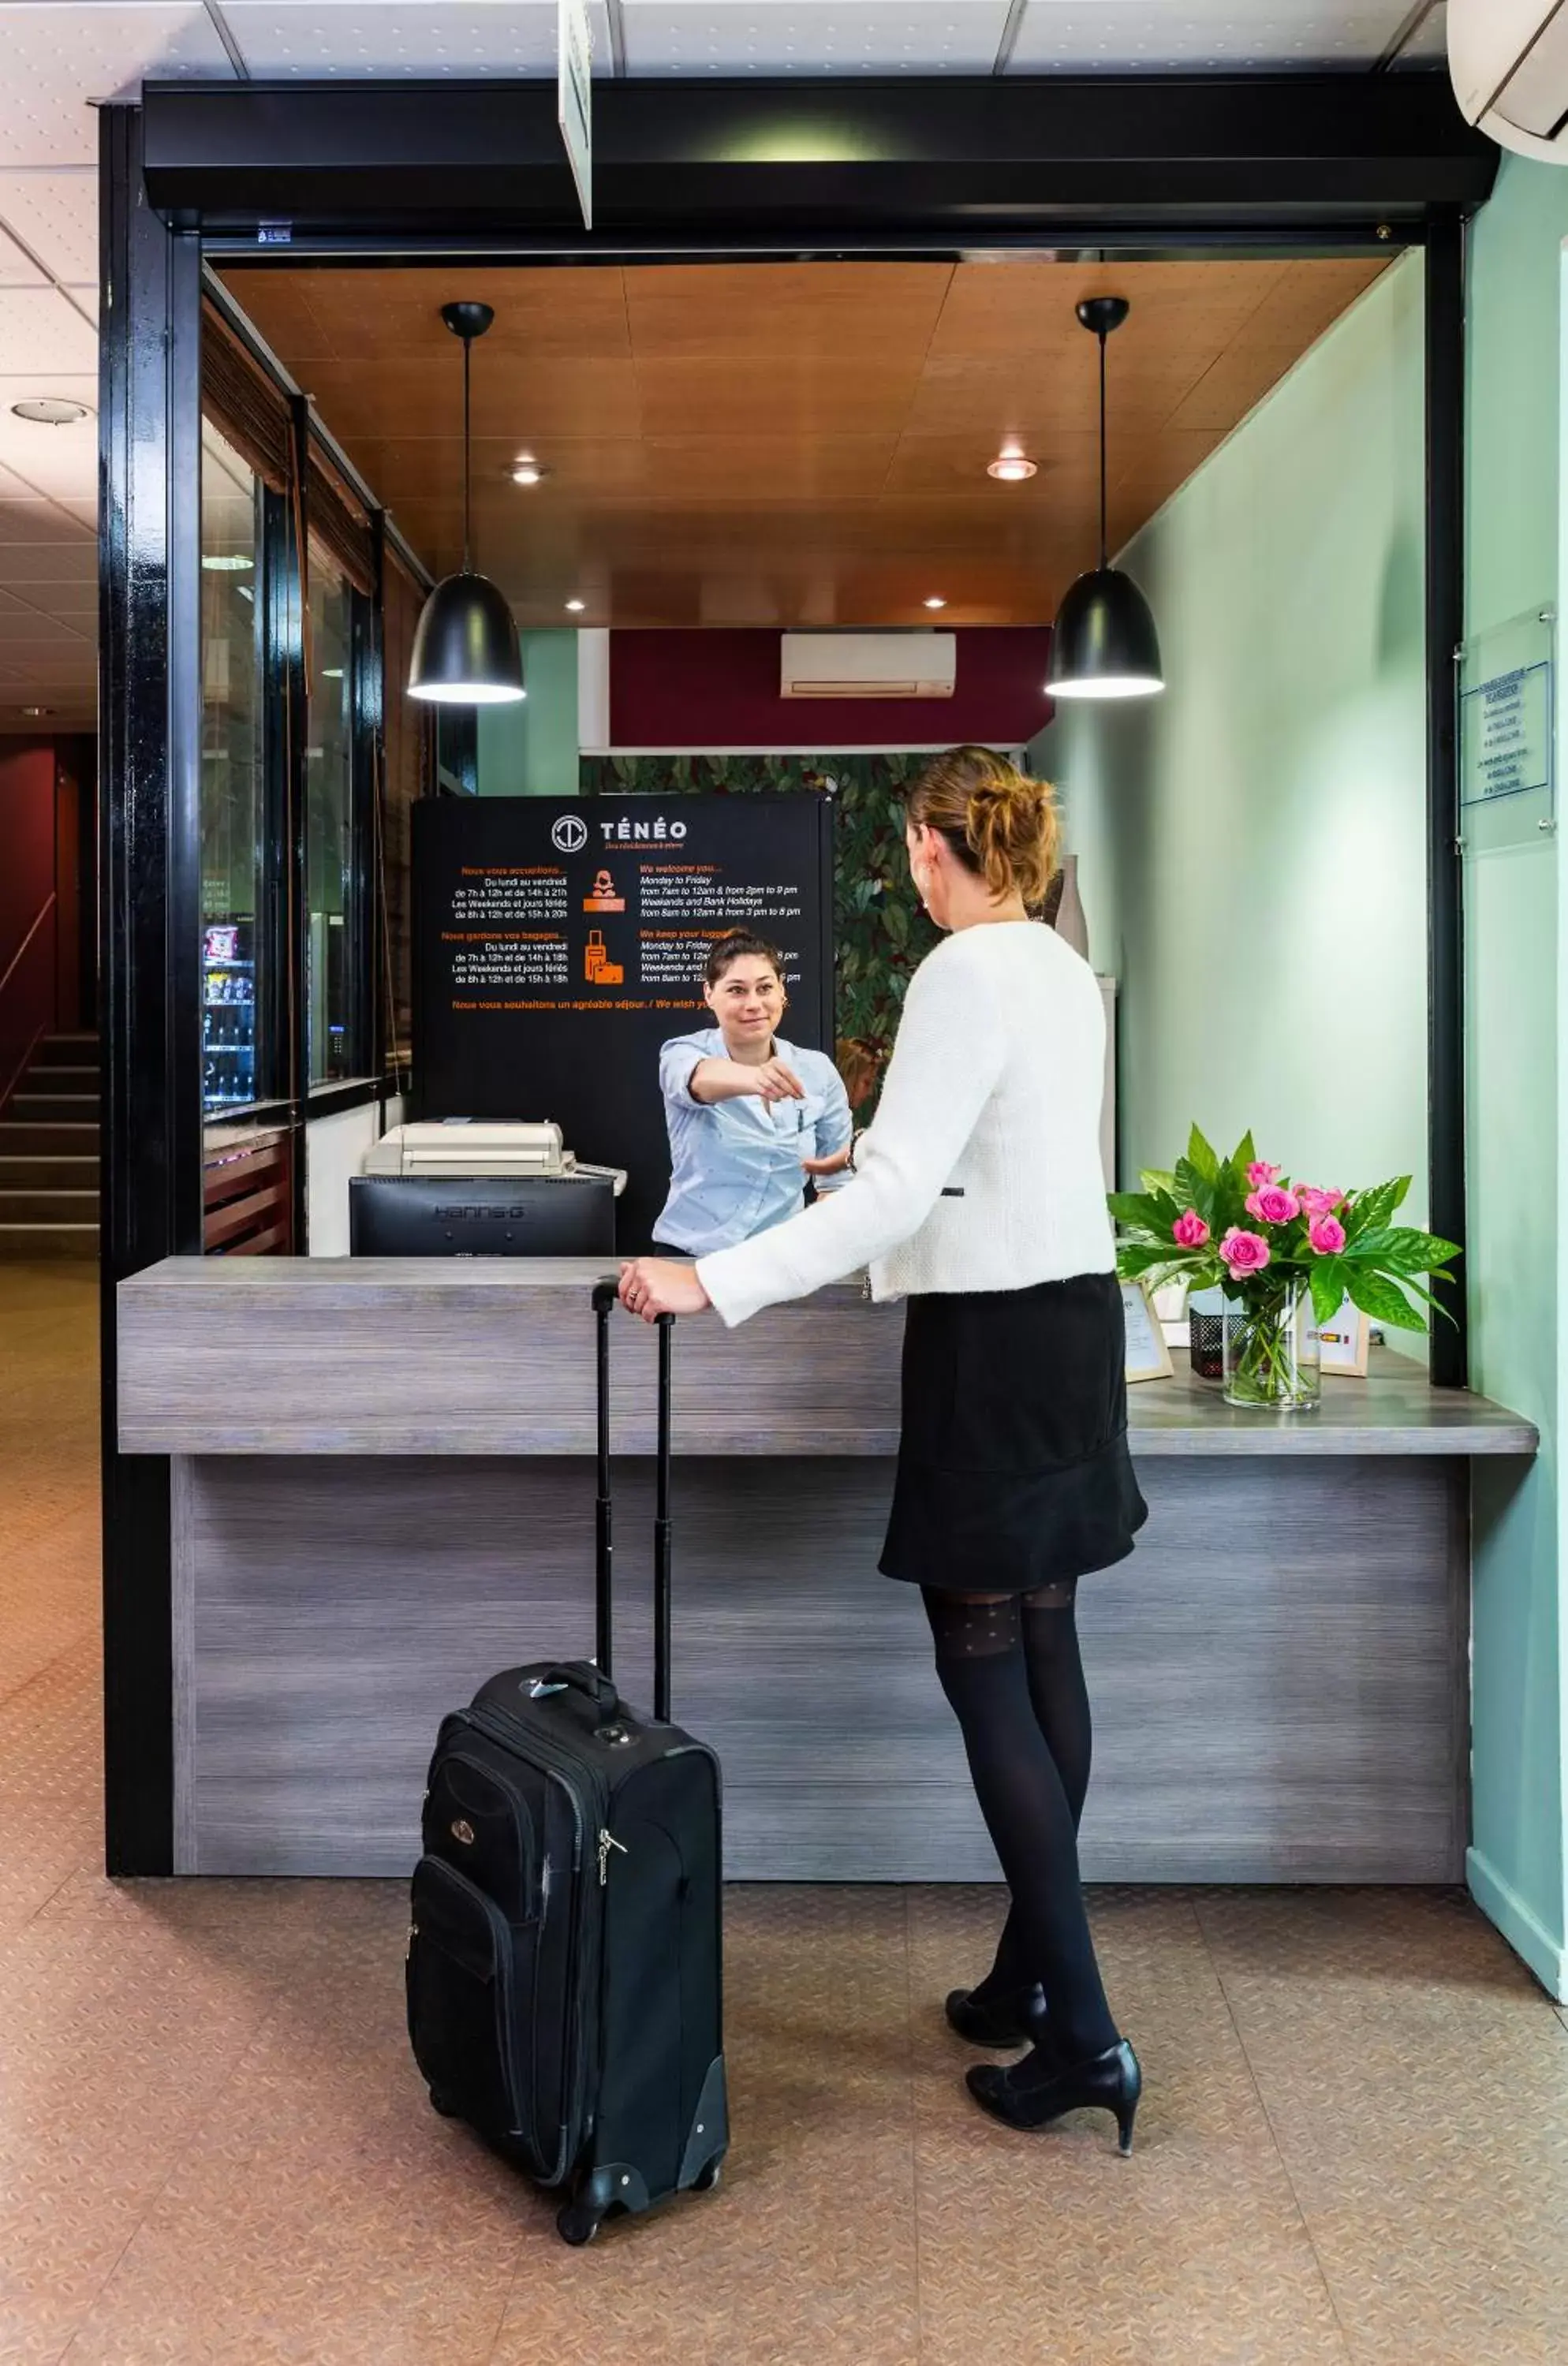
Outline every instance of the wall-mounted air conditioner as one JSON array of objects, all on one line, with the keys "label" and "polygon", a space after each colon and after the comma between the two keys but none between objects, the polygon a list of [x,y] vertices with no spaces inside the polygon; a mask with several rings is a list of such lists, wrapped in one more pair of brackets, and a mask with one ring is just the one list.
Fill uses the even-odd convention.
[{"label": "wall-mounted air conditioner", "polygon": [[1546,161],[1568,162],[1568,0],[1448,0],[1448,41],[1450,73],[1458,101],[1466,118],[1505,147]]},{"label": "wall-mounted air conditioner", "polygon": [[916,630],[905,632],[808,634],[785,632],[781,637],[781,696],[785,699],[946,699],[954,695],[956,673],[956,636],[951,632]]}]

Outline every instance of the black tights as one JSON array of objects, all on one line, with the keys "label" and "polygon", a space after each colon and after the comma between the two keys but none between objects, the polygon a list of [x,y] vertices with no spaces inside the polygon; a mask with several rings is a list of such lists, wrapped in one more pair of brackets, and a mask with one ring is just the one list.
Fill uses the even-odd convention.
[{"label": "black tights", "polygon": [[993,1598],[921,1589],[935,1643],[937,1673],[961,1725],[977,1798],[1011,1893],[1011,1905],[993,1969],[976,1993],[983,2002],[1041,1981],[1055,2044],[1069,2061],[1100,2052],[1118,2042],[1087,1925],[1076,1841],[1091,1765],[1091,1723],[1074,1616],[1074,1581],[1027,1594]]}]

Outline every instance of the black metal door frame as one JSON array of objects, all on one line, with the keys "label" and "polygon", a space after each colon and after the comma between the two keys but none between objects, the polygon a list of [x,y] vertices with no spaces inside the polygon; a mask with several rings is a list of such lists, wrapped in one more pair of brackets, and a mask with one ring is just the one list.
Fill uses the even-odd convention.
[{"label": "black metal door frame", "polygon": [[[167,1874],[174,1863],[171,1470],[165,1459],[119,1456],[116,1445],[116,1285],[166,1256],[200,1253],[199,357],[202,249],[282,262],[472,254],[567,263],[853,255],[1293,254],[1425,246],[1431,1224],[1465,1240],[1461,929],[1452,666],[1462,614],[1463,220],[1489,194],[1496,159],[1421,75],[935,84],[606,84],[594,96],[605,231],[592,241],[575,227],[549,92],[533,84],[148,87],[143,105],[102,109],[100,778],[104,1073],[103,1307],[107,1863],[111,1875]],[[1433,1376],[1460,1385],[1467,1372],[1462,1290],[1433,1335]]]}]

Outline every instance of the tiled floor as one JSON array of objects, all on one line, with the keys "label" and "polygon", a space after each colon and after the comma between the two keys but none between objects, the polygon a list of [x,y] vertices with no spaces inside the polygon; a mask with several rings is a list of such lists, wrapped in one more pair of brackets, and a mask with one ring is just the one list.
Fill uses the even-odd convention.
[{"label": "tiled floor", "polygon": [[0,2360],[135,2366],[1313,2366],[1314,2360],[1478,2366],[1568,2360],[1568,2031],[1529,1977],[1461,1897],[1416,1892],[1101,1891],[1094,1905],[1113,2002],[1144,2053],[1148,2086],[1134,2158],[1120,2160],[1104,2118],[1030,2138],[1000,2131],[968,2104],[937,2000],[984,1958],[998,1907],[987,1892],[750,1888],[732,1896],[728,1975],[735,2141],[723,2188],[570,2252],[555,2238],[550,2207],[426,2107],[401,2032],[402,1897],[389,1885],[239,1883],[111,1885],[99,1875],[93,1276],[0,1267]]}]

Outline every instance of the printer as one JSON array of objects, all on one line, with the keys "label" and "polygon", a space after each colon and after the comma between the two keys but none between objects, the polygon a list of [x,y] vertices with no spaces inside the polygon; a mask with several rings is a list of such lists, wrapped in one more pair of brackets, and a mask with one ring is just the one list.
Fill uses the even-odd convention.
[{"label": "printer", "polygon": [[365,1155],[362,1172],[370,1177],[548,1177],[570,1182],[575,1177],[612,1177],[616,1198],[625,1190],[626,1170],[580,1163],[564,1144],[560,1127],[552,1121],[498,1121],[450,1119],[404,1124],[392,1129]]}]

